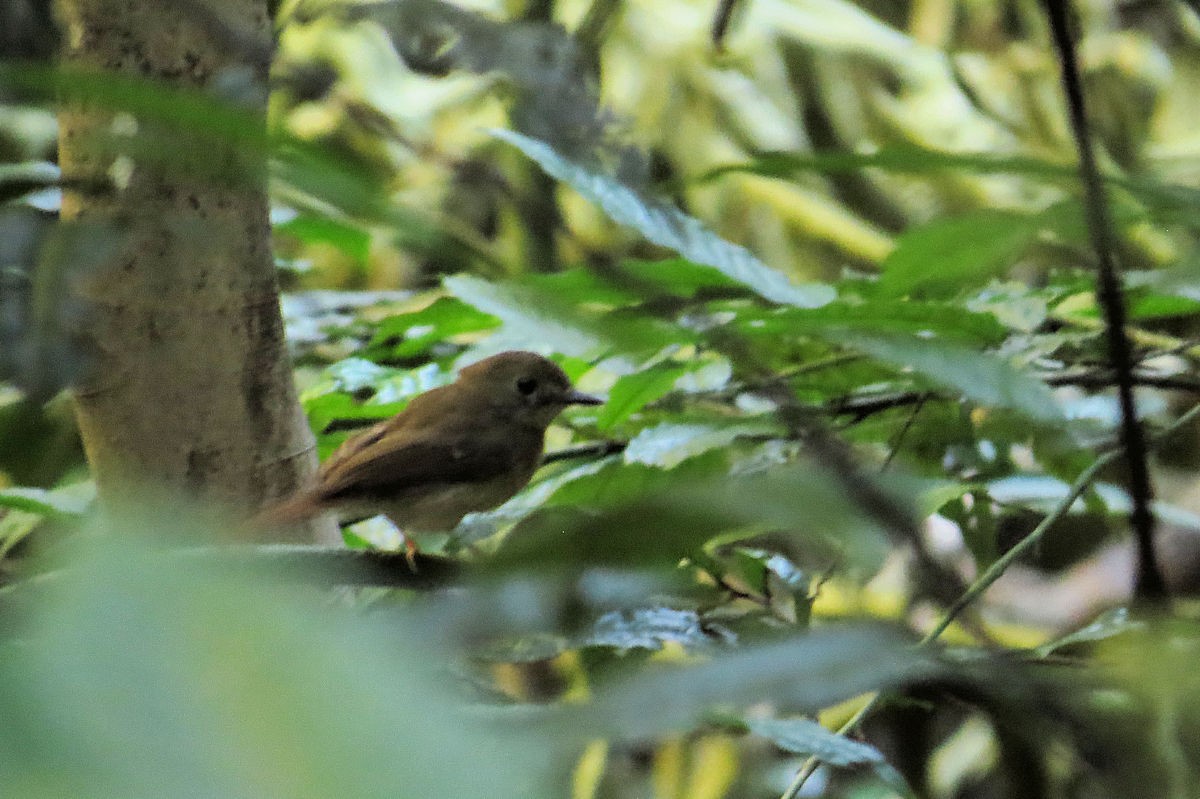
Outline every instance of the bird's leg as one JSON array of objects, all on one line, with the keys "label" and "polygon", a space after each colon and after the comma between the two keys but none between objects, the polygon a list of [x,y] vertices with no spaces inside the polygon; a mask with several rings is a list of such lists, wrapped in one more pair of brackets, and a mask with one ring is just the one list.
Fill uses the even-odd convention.
[{"label": "bird's leg", "polygon": [[415,574],[418,570],[415,558],[418,553],[418,547],[412,535],[402,532],[404,538],[405,554],[406,559],[411,571]]}]

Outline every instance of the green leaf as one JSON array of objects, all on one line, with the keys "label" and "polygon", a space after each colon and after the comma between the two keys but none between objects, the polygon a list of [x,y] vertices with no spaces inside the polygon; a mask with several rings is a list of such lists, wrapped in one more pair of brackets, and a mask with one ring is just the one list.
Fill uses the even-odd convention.
[{"label": "green leaf", "polygon": [[908,333],[939,338],[982,347],[999,345],[1004,340],[1008,332],[992,313],[970,311],[955,303],[871,298],[861,302],[834,302],[817,309],[778,309],[762,312],[757,309],[746,309],[736,315],[735,326],[748,336],[769,337],[804,335],[818,336],[836,345],[848,330],[867,333]]},{"label": "green leaf", "polygon": [[361,267],[367,264],[371,242],[370,232],[362,228],[333,218],[302,214],[286,222],[273,226],[276,232],[293,236],[305,244],[322,243],[331,245],[348,257]]},{"label": "green leaf", "polygon": [[730,424],[677,423],[665,423],[640,431],[629,443],[623,454],[625,462],[650,465],[666,469],[671,469],[686,460],[714,449],[725,447],[740,437],[777,434],[779,430],[778,425],[771,422],[738,422]]},{"label": "green leaf", "polygon": [[950,389],[985,407],[1007,408],[1018,412],[1035,421],[1047,423],[1061,423],[1065,418],[1050,389],[1043,383],[1023,373],[998,356],[939,341],[900,336],[886,337],[854,334],[847,337],[845,343],[880,360],[918,373],[937,385]]},{"label": "green leaf", "polygon": [[1128,313],[1131,319],[1145,320],[1189,316],[1193,316],[1200,312],[1200,301],[1186,297],[1154,294],[1134,298],[1130,301]]},{"label": "green leaf", "polygon": [[971,286],[980,285],[1007,269],[1036,236],[1043,222],[1036,216],[993,210],[981,210],[952,217],[942,218],[906,232],[898,238],[896,248],[883,262],[879,289],[892,297],[917,294],[927,297],[952,296]]},{"label": "green leaf", "polygon": [[37,488],[14,487],[0,490],[0,506],[44,516],[58,516],[73,517],[81,515],[87,508],[90,498],[73,491],[53,491]]},{"label": "green leaf", "polygon": [[376,327],[370,346],[372,350],[385,350],[391,358],[408,358],[428,351],[432,346],[456,335],[486,331],[494,328],[500,324],[500,320],[452,297],[440,297],[427,307],[416,311],[389,316]]},{"label": "green leaf", "polygon": [[751,733],[767,738],[784,751],[805,756],[814,756],[824,762],[841,767],[882,763],[884,759],[882,754],[874,747],[831,732],[817,722],[800,718],[793,719],[755,718],[744,719],[744,723]]},{"label": "green leaf", "polygon": [[922,481],[910,480],[912,484],[912,492],[920,517],[924,518],[937,512],[949,502],[960,499],[966,494],[978,490],[979,486],[947,480],[926,480]]},{"label": "green leaf", "polygon": [[1037,647],[1032,651],[1035,656],[1041,658],[1048,657],[1061,648],[1078,644],[1093,643],[1147,628],[1147,622],[1132,618],[1128,607],[1119,607],[1106,610],[1085,626]]},{"label": "green leaf", "polygon": [[311,399],[306,399],[304,403],[310,426],[319,433],[325,430],[335,421],[344,421],[361,420],[364,428],[370,424],[390,417],[400,412],[407,403],[403,402],[373,404],[360,402],[349,394],[338,392],[330,392]]},{"label": "green leaf", "polygon": [[628,260],[623,262],[617,267],[619,271],[641,283],[649,283],[669,293],[681,296],[692,297],[703,291],[727,291],[731,289],[745,289],[745,285],[738,281],[731,279],[714,267],[697,263],[684,259],[671,259],[662,261],[650,261]]},{"label": "green leaf", "polygon": [[[540,731],[502,729],[470,712],[443,667],[447,658],[445,618],[425,620],[416,612],[374,619],[346,608],[337,609],[311,592],[264,585],[159,552],[164,519],[173,534],[212,538],[213,531],[190,527],[177,506],[85,536],[91,549],[48,580],[6,587],[4,601],[22,608],[20,646],[6,638],[0,664],[0,763],[4,764],[5,794],[33,799],[69,796],[149,797],[154,796],[384,796],[411,799],[439,796],[549,796],[548,739]],[[420,649],[395,647],[395,637],[422,642]],[[139,529],[156,537],[130,542]]]},{"label": "green leaf", "polygon": [[853,573],[874,573],[888,551],[887,540],[879,526],[848,498],[840,485],[818,469],[802,464],[787,464],[749,474],[729,475],[726,453],[715,449],[668,470],[612,461],[595,473],[563,485],[535,511],[511,530],[500,549],[484,568],[498,571],[535,569],[541,567],[576,569],[618,565],[647,569],[669,569],[716,537],[729,542],[767,530],[791,537],[814,552],[835,560]]},{"label": "green leaf", "polygon": [[692,367],[686,365],[660,364],[644,370],[620,377],[609,391],[607,400],[597,420],[597,428],[602,431],[607,431],[627,419],[647,405],[661,398],[674,389],[676,381]]},{"label": "green leaf", "polygon": [[463,548],[494,535],[504,528],[516,523],[528,516],[540,507],[562,487],[581,478],[596,474],[614,460],[615,456],[606,459],[588,462],[534,483],[500,506],[490,511],[468,514],[455,528],[451,541],[453,548]]},{"label": "green leaf", "polygon": [[832,300],[836,294],[830,286],[822,284],[795,285],[783,274],[767,266],[745,248],[722,239],[693,217],[664,202],[644,197],[613,179],[590,170],[561,156],[545,143],[508,130],[492,130],[492,135],[515,146],[552,176],[569,185],[608,214],[613,220],[636,230],[652,242],[676,251],[692,262],[712,266],[728,277],[751,288],[761,296],[778,303],[803,307],[816,307]]}]

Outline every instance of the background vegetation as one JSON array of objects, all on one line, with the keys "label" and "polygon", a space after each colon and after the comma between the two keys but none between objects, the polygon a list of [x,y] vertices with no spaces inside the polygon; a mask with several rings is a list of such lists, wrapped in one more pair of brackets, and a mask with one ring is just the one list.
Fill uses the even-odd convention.
[{"label": "background vegetation", "polygon": [[[0,375],[0,565],[5,574],[0,672],[0,765],[15,795],[763,797],[1195,796],[1200,788],[1196,606],[1200,519],[1194,511],[1197,271],[1199,144],[1193,120],[1200,18],[1194,4],[1095,1],[1073,5],[1078,54],[1129,316],[1138,412],[1154,451],[1159,558],[1173,601],[1130,611],[1135,566],[1116,396],[1074,143],[1046,12],[1037,2],[781,0],[446,4],[412,0],[373,6],[280,2],[267,127],[238,104],[254,81],[234,68],[205,93],[53,67],[38,4],[18,4],[0,72]],[[439,590],[363,590],[334,602],[311,586],[332,578],[245,553],[220,560],[164,551],[163,540],[212,542],[213,532],[173,500],[107,521],[86,513],[91,491],[63,388],[86,366],[86,312],[69,287],[101,263],[116,229],[57,223],[56,100],[118,112],[109,145],[127,158],[223,185],[259,177],[209,156],[216,144],[269,158],[276,260],[304,408],[324,455],[356,428],[398,412],[413,395],[449,380],[458,364],[504,349],[536,349],[556,358],[584,390],[607,395],[604,407],[570,411],[550,433],[551,461],[528,491],[427,546],[466,565]],[[397,532],[374,520],[343,532],[350,547],[396,548]],[[253,63],[263,44],[230,40]]]}]

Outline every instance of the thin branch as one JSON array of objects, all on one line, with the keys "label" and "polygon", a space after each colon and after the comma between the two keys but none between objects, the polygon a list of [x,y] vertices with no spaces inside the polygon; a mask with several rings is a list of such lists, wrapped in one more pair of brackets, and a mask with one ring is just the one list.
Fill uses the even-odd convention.
[{"label": "thin branch", "polygon": [[[1065,386],[1070,385],[1088,388],[1106,388],[1114,386],[1116,382],[1115,372],[1107,368],[1087,371],[1049,375],[1042,378],[1048,386]],[[1134,385],[1167,390],[1200,393],[1200,379],[1183,374],[1165,375],[1143,372],[1135,372],[1130,375]]]},{"label": "thin branch", "polygon": [[710,35],[714,48],[719,52],[724,50],[724,42],[732,17],[739,0],[719,0],[710,30]]},{"label": "thin branch", "polygon": [[[813,754],[805,760],[795,777],[781,796],[781,799],[796,799],[804,785],[821,763],[821,758]],[[879,704],[882,694],[876,692],[837,730],[837,734],[844,736],[852,733],[875,708]]]},{"label": "thin branch", "polygon": [[542,459],[542,465],[560,461],[589,458],[599,458],[622,452],[628,447],[628,442],[616,440],[604,440],[561,449],[545,454]]},{"label": "thin branch", "polygon": [[980,596],[1005,573],[1009,566],[1037,544],[1049,529],[1067,514],[1073,504],[1087,489],[1101,471],[1120,457],[1124,450],[1117,448],[1102,455],[1079,475],[1066,494],[1047,516],[1025,537],[994,562],[947,611],[941,620],[922,641],[922,645],[932,643],[947,629],[957,615]]},{"label": "thin branch", "polygon": [[291,582],[320,587],[335,585],[421,589],[426,590],[446,585],[461,577],[464,570],[463,563],[449,558],[416,553],[411,566],[406,552],[354,549],[336,546],[300,545],[261,545],[257,546],[226,546],[194,548],[170,552],[170,556],[182,558],[196,565],[219,568],[224,573],[242,573],[250,576],[265,575]]},{"label": "thin branch", "polygon": [[917,418],[925,404],[927,398],[923,397],[914,407],[912,411],[902,427],[895,437],[884,460],[879,469],[881,473],[888,468],[900,450],[905,439],[915,423]]},{"label": "thin branch", "polygon": [[802,442],[815,461],[830,471],[855,504],[884,528],[901,540],[919,543],[919,523],[910,510],[858,467],[848,444],[829,431],[818,410],[800,403],[785,383],[778,381],[773,385],[760,388],[756,392],[776,403],[779,418],[787,428],[790,436]]},{"label": "thin branch", "polygon": [[[921,642],[926,645],[937,639],[959,613],[998,580],[1010,565],[1037,544],[1049,529],[1066,514],[1074,503],[1103,469],[1111,464],[1124,454],[1124,447],[1117,447],[1103,454],[1078,476],[1064,497],[1032,531],[992,564],[949,609],[937,626]],[[1200,404],[1197,404],[1179,417],[1157,437],[1156,441],[1162,441],[1200,416]]]},{"label": "thin branch", "polygon": [[1062,81],[1074,138],[1079,155],[1079,169],[1084,191],[1086,222],[1098,262],[1097,299],[1104,313],[1109,353],[1115,374],[1121,411],[1121,436],[1129,471],[1129,488],[1132,506],[1130,521],[1134,532],[1138,556],[1138,565],[1134,588],[1134,598],[1143,601],[1161,600],[1167,596],[1166,584],[1155,558],[1153,537],[1155,522],[1150,506],[1152,494],[1144,434],[1137,420],[1132,378],[1133,362],[1131,346],[1125,332],[1127,315],[1117,266],[1113,255],[1115,239],[1104,186],[1095,159],[1084,102],[1083,92],[1069,20],[1070,7],[1067,0],[1044,0],[1052,36],[1062,64]]},{"label": "thin branch", "polygon": [[[921,641],[918,646],[927,647],[933,644],[945,631],[957,616],[999,579],[1011,564],[1036,545],[1049,529],[1066,514],[1074,503],[1103,469],[1120,457],[1124,450],[1119,447],[1103,454],[1077,477],[1067,493],[1035,529],[1008,551],[977,579],[947,611],[941,620]],[[820,759],[814,756],[806,760],[780,799],[794,799],[820,763]],[[837,731],[839,735],[852,734],[862,722],[882,701],[882,694],[877,692]],[[1162,441],[1200,417],[1200,404],[1196,404],[1156,437],[1156,441]]]}]

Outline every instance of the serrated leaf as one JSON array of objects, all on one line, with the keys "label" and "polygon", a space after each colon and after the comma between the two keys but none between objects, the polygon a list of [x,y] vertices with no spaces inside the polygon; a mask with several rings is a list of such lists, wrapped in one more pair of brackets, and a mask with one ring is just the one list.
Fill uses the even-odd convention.
[{"label": "serrated leaf", "polygon": [[671,469],[684,461],[713,449],[723,447],[744,436],[773,434],[778,431],[778,426],[765,422],[744,422],[732,424],[665,423],[640,431],[629,443],[623,454],[626,463],[636,463]]},{"label": "serrated leaf", "polygon": [[937,385],[950,389],[983,406],[1008,408],[1038,422],[1062,423],[1064,416],[1050,389],[1042,382],[1025,374],[998,356],[939,341],[912,337],[851,335],[847,337],[845,343],[882,361],[914,371]]},{"label": "serrated leaf", "polygon": [[747,718],[743,722],[752,733],[767,738],[784,751],[805,756],[813,756],[832,765],[844,767],[885,762],[883,756],[874,746],[852,740],[828,730],[819,723],[806,719]]},{"label": "serrated leaf", "polygon": [[678,252],[690,261],[711,266],[730,278],[749,287],[766,299],[783,304],[805,307],[816,307],[832,300],[836,294],[830,286],[822,284],[796,285],[780,272],[770,268],[745,248],[724,240],[708,229],[697,219],[662,201],[647,198],[611,178],[590,170],[561,156],[545,143],[508,130],[491,130],[492,135],[515,146],[552,176],[569,185],[608,214],[613,220],[636,230],[650,241]]},{"label": "serrated leaf", "polygon": [[926,297],[951,296],[971,286],[980,285],[1009,267],[1037,234],[1041,224],[1036,216],[994,210],[981,210],[957,216],[942,218],[906,232],[897,239],[896,249],[883,261],[879,289],[892,297],[917,294]]},{"label": "serrated leaf", "polygon": [[633,414],[672,391],[678,378],[687,372],[689,367],[685,365],[660,364],[644,370],[623,376],[616,381],[610,390],[606,401],[597,420],[598,430],[606,431],[627,419]]}]

